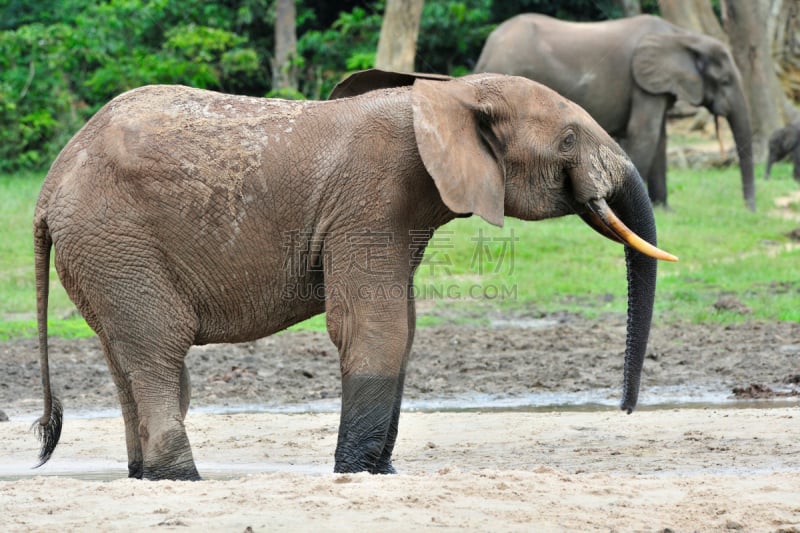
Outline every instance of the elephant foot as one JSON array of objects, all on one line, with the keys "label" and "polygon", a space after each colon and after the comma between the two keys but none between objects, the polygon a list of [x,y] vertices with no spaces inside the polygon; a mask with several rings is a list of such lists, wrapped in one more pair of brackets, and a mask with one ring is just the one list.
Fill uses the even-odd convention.
[{"label": "elephant foot", "polygon": [[369,463],[369,461],[357,460],[344,460],[338,457],[338,453],[334,468],[334,473],[353,473],[368,472],[371,474],[396,474],[397,472],[390,461],[379,461],[376,463]]},{"label": "elephant foot", "polygon": [[143,463],[140,461],[136,461],[134,462],[129,462],[128,467],[128,477],[135,479],[141,479],[143,475]]},{"label": "elephant foot", "polygon": [[335,454],[334,473],[354,473],[359,472],[382,473],[395,473],[390,459],[394,438],[389,438],[390,428],[396,433],[396,424],[393,420],[393,415],[398,378],[385,376],[352,376],[344,379],[343,388],[343,405],[337,447]]},{"label": "elephant foot", "polygon": [[193,462],[188,464],[185,463],[171,466],[166,468],[145,468],[143,469],[141,478],[149,480],[170,480],[197,481],[202,480]]},{"label": "elephant foot", "polygon": [[389,460],[387,463],[382,461],[375,465],[370,471],[371,474],[396,474],[397,472]]},{"label": "elephant foot", "polygon": [[150,446],[144,447],[144,459],[141,468],[141,478],[151,480],[180,480],[195,481],[201,479],[194,463],[188,439],[182,426],[163,431],[155,438],[149,438],[147,443]]}]

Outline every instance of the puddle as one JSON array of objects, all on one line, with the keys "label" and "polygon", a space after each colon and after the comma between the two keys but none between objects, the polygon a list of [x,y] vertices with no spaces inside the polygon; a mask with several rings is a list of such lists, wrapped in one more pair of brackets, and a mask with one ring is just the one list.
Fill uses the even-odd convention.
[{"label": "puddle", "polygon": [[502,319],[490,318],[490,326],[494,328],[511,327],[516,327],[530,329],[539,329],[555,327],[563,322],[563,320],[548,318],[509,319]]},{"label": "puddle", "polygon": [[[556,391],[541,391],[523,395],[508,395],[469,393],[449,396],[418,399],[404,398],[403,410],[408,412],[461,411],[523,411],[538,412],[561,411],[605,411],[618,409],[621,391],[615,388],[572,392]],[[642,389],[636,410],[728,408],[773,408],[800,405],[800,396],[780,396],[762,399],[735,399],[728,386],[707,384],[702,386],[665,386]],[[339,413],[341,404],[339,398],[287,404],[245,403],[191,406],[190,413],[216,414],[259,413],[292,414],[315,413]],[[118,408],[99,409],[73,409],[64,414],[65,420],[119,417],[121,412]],[[39,412],[8,409],[7,413],[11,421],[31,421],[38,416]],[[774,384],[769,387],[776,393],[792,390],[784,385]]]},{"label": "puddle", "polygon": [[[540,392],[523,395],[506,396],[493,394],[480,394],[472,393],[442,398],[418,399],[404,399],[403,410],[408,412],[463,411],[523,411],[538,412],[561,411],[605,411],[618,409],[621,392],[615,388],[575,392]],[[673,387],[654,387],[641,394],[637,410],[725,408],[767,408],[800,405],[800,397],[781,397],[772,399],[742,400],[733,399],[728,388],[715,390],[677,386]],[[279,413],[286,414],[339,412],[341,402],[337,399],[301,403],[276,405],[258,404],[235,404],[192,407],[193,412],[212,414],[258,413]]]},{"label": "puddle", "polygon": [[[87,481],[111,481],[128,478],[127,464],[122,462],[107,462],[87,460],[78,461],[61,458],[57,463],[46,465],[38,469],[32,468],[30,464],[10,464],[0,465],[0,481],[14,481],[39,477],[58,476]],[[226,480],[243,478],[253,474],[270,473],[296,473],[308,475],[322,475],[331,473],[332,466],[327,464],[317,465],[306,465],[275,463],[257,463],[235,464],[209,463],[197,462],[197,468],[204,480]]]}]

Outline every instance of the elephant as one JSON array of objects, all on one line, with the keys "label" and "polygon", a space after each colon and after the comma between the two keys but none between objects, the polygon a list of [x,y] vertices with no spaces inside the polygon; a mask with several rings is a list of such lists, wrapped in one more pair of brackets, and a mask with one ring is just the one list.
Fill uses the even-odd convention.
[{"label": "elephant", "polygon": [[781,161],[792,153],[793,167],[793,176],[796,181],[800,182],[800,118],[781,128],[775,131],[770,137],[768,145],[769,149],[768,154],[768,158],[765,170],[765,179],[769,179],[772,165],[776,162]]},{"label": "elephant", "polygon": [[677,99],[706,107],[715,117],[724,116],[729,121],[738,152],[744,200],[749,210],[755,210],[755,194],[751,123],[739,71],[726,46],[716,39],[681,29],[656,16],[644,15],[599,22],[568,22],[538,14],[520,14],[501,23],[487,38],[474,70],[524,76],[549,86],[587,110],[623,147],[647,182],[649,195],[654,204],[667,206],[666,167],[666,114]]},{"label": "elephant", "polygon": [[47,173],[34,211],[34,246],[39,344],[44,400],[43,414],[34,425],[41,442],[40,465],[50,458],[59,439],[63,409],[51,388],[47,339],[48,274],[51,252],[62,285],[101,343],[120,400],[125,429],[130,478],[199,480],[184,423],[190,399],[190,380],[184,357],[192,345],[241,342],[262,338],[324,311],[328,333],[340,355],[342,399],[334,472],[394,473],[391,455],[396,440],[405,373],[415,329],[413,274],[435,229],[456,217],[477,216],[499,226],[507,215],[530,221],[576,213],[600,234],[624,244],[629,286],[629,313],[621,408],[631,413],[635,406],[652,317],[657,259],[677,260],[657,247],[654,213],[634,165],[612,138],[580,107],[541,85],[524,78],[485,74],[447,80],[396,74],[388,89],[368,90],[371,80],[379,87],[390,73],[368,70],[349,80],[360,94],[323,101],[291,101],[232,95],[174,85],[150,85],[122,93],[101,108],[64,147]]}]

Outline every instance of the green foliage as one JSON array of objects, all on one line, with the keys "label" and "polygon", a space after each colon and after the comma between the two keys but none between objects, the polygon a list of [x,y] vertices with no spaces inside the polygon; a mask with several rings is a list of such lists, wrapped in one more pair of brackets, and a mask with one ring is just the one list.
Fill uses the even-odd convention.
[{"label": "green foliage", "polygon": [[416,67],[418,71],[461,75],[469,73],[477,60],[484,42],[493,27],[490,23],[492,0],[469,0],[461,1],[439,0],[427,0],[424,5],[417,48]]},{"label": "green foliage", "polygon": [[[350,12],[342,11],[330,28],[322,30],[308,30],[298,38],[299,71],[301,74],[300,91],[312,99],[325,98],[347,71],[359,70],[373,67],[381,25],[383,8],[382,3],[376,3],[368,8],[356,7]],[[307,18],[313,18],[313,14],[309,13]]]},{"label": "green foliage", "polygon": [[[557,2],[550,0],[505,0],[501,2],[492,2],[492,16],[494,21],[501,22],[519,13],[536,12],[568,20],[588,21],[612,19],[624,16],[616,0],[561,0]],[[657,0],[642,0],[640,3],[643,13],[656,13],[658,9]]]},{"label": "green foliage", "polygon": [[[60,12],[63,19],[51,22],[49,3],[41,9],[43,23],[35,20],[35,12],[29,12],[15,5],[19,26],[0,32],[0,173],[23,168],[40,168],[50,163],[60,148],[95,110],[121,92],[149,83],[177,83],[230,91],[253,90],[261,94],[267,89],[260,55],[247,36],[235,33],[234,20],[240,30],[248,30],[243,20],[250,20],[255,27],[259,22],[245,16],[247,5],[235,11],[224,4],[211,4],[197,0],[112,0],[104,3],[65,2]],[[259,1],[249,2],[256,7]]]},{"label": "green foliage", "polygon": [[7,172],[22,167],[37,167],[48,163],[68,136],[62,132],[66,128],[72,130],[77,129],[84,119],[79,106],[75,104],[68,80],[64,79],[62,68],[74,64],[75,60],[70,55],[70,50],[75,43],[75,31],[63,24],[48,26],[39,24],[23,26],[17,30],[0,32],[0,109],[0,172]]}]

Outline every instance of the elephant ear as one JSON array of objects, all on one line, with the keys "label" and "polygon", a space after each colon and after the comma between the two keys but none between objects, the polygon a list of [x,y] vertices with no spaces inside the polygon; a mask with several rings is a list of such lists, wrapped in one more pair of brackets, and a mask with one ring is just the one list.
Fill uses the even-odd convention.
[{"label": "elephant ear", "polygon": [[488,127],[491,110],[490,106],[481,106],[478,101],[478,88],[473,84],[457,80],[444,82],[416,80],[412,90],[412,102],[414,129],[418,149],[426,169],[432,177],[445,205],[454,212],[463,214],[474,213],[490,223],[499,226],[503,225],[505,195],[504,176],[491,145],[495,141]]},{"label": "elephant ear", "polygon": [[450,76],[426,73],[411,73],[387,71],[379,69],[369,69],[352,74],[337,84],[329,95],[328,100],[354,96],[378,89],[411,86],[418,79],[427,79],[444,81],[452,79]]},{"label": "elephant ear", "polygon": [[687,41],[692,36],[679,33],[666,33],[662,34],[650,34],[642,38],[639,42],[633,56],[632,67],[634,80],[645,91],[654,94],[670,93],[680,99],[695,105],[701,104],[703,97],[703,81],[698,71],[694,54]]}]

